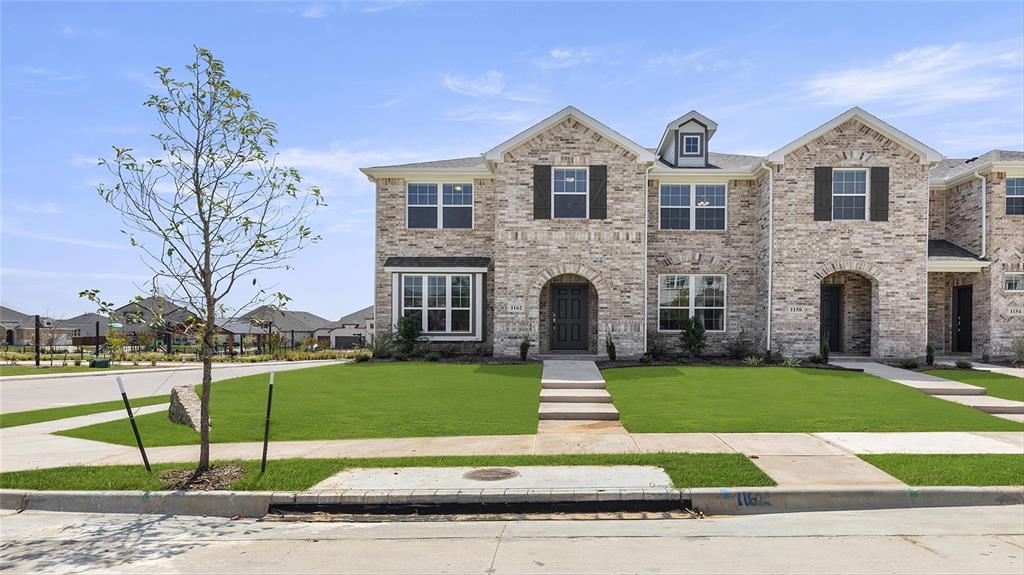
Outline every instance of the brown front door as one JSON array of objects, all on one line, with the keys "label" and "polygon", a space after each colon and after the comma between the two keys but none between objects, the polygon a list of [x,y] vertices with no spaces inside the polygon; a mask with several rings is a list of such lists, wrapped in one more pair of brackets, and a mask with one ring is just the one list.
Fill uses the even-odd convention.
[{"label": "brown front door", "polygon": [[586,350],[588,346],[587,338],[588,330],[588,306],[589,286],[585,284],[552,284],[551,289],[551,350]]}]

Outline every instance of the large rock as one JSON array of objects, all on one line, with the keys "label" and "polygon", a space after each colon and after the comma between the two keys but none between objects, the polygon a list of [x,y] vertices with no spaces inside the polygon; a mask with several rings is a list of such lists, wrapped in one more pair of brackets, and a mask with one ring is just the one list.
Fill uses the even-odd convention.
[{"label": "large rock", "polygon": [[187,425],[199,432],[200,423],[201,403],[200,399],[196,393],[194,386],[178,386],[171,389],[171,399],[168,413],[170,420],[176,423]]}]

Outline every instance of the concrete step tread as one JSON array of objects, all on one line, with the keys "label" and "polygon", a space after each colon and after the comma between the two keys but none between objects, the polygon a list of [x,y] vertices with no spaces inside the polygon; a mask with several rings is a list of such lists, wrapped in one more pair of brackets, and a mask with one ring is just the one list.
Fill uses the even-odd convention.
[{"label": "concrete step tread", "polygon": [[544,379],[542,382],[542,389],[605,389],[606,385],[604,380],[550,380]]},{"label": "concrete step tread", "polygon": [[604,389],[570,388],[568,389],[542,389],[540,396],[541,402],[572,403],[611,403],[612,399],[609,393]]},{"label": "concrete step tread", "polygon": [[577,419],[598,420],[616,420],[620,417],[617,410],[611,403],[540,403],[537,416],[542,420],[558,419],[567,420]]},{"label": "concrete step tread", "polygon": [[975,408],[988,413],[1019,414],[1024,414],[1024,402],[1010,400],[984,395],[985,396],[967,395],[936,395],[935,397]]}]

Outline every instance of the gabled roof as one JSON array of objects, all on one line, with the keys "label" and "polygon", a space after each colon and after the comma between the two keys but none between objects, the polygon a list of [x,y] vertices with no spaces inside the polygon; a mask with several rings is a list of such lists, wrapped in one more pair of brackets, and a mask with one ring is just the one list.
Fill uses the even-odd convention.
[{"label": "gabled roof", "polygon": [[27,315],[7,307],[0,306],[0,322],[20,325],[26,323],[31,324],[33,320],[33,316]]},{"label": "gabled roof", "polygon": [[329,323],[327,319],[306,311],[277,310],[269,306],[262,306],[244,315],[241,319],[246,320],[256,319],[272,323],[275,330],[283,332],[292,330],[299,331],[314,331],[322,325]]},{"label": "gabled roof", "polygon": [[786,155],[795,150],[811,142],[839,126],[852,119],[856,119],[894,141],[913,151],[919,155],[921,163],[927,165],[942,160],[942,155],[937,151],[885,122],[873,115],[858,107],[854,107],[768,155],[768,159],[773,162],[783,163]]},{"label": "gabled roof", "polygon": [[320,329],[332,329],[347,326],[365,327],[369,321],[373,319],[374,313],[374,305],[369,306],[346,315],[342,317],[338,320],[322,326]]},{"label": "gabled roof", "polygon": [[933,186],[954,185],[965,179],[971,178],[975,172],[985,172],[1000,168],[1004,169],[1011,168],[1024,173],[1024,151],[992,150],[982,155],[971,158],[948,158],[941,161],[930,170],[930,182]]},{"label": "gabled roof", "polygon": [[571,117],[636,155],[638,162],[652,162],[656,159],[654,154],[648,149],[643,147],[602,123],[572,106],[568,106],[502,143],[488,151],[483,156],[488,161],[498,162],[503,161],[504,153],[515,148],[552,127]]},{"label": "gabled roof", "polygon": [[671,132],[687,122],[694,121],[704,126],[707,131],[707,139],[709,140],[717,130],[717,123],[704,116],[695,110],[692,110],[668,123],[663,134],[656,151],[659,155],[663,155],[664,148],[666,147]]}]

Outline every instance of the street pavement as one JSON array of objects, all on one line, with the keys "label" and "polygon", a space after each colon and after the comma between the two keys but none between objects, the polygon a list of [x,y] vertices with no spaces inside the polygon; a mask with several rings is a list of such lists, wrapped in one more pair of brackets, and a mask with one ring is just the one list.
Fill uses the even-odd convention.
[{"label": "street pavement", "polygon": [[599,520],[352,522],[281,522],[203,517],[78,514],[37,512],[7,513],[0,518],[0,571],[7,573],[205,573],[258,575],[264,573],[472,573],[476,574],[531,573],[585,574],[632,573],[930,574],[1019,574],[1024,572],[1024,506],[939,508],[778,514],[700,519],[636,520]]},{"label": "street pavement", "polygon": [[[46,379],[19,379],[15,377],[0,378],[0,414],[38,409],[116,400],[120,399],[115,374],[101,374],[86,376],[62,377],[58,374]],[[201,384],[202,370],[195,363],[189,363],[174,371],[159,370],[151,373],[143,369],[120,374],[125,384],[129,398],[168,394],[173,386]],[[329,361],[303,361],[303,362],[243,364],[220,363],[214,364],[213,381],[276,371],[285,371],[335,363]]]}]

